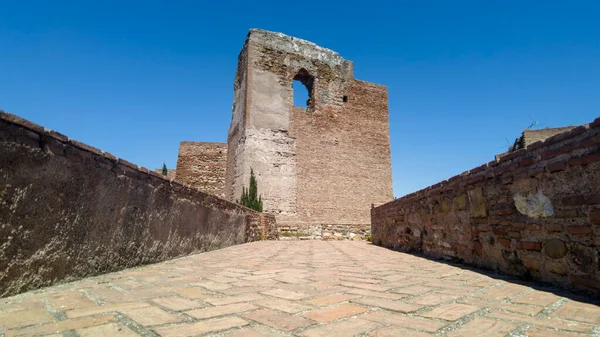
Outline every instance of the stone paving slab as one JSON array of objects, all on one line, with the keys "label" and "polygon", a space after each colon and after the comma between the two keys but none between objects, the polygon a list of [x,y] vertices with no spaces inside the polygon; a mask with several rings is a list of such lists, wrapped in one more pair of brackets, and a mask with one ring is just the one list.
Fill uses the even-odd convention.
[{"label": "stone paving slab", "polygon": [[0,335],[5,336],[218,336],[498,336],[508,337],[529,336],[600,336],[600,307],[595,300],[585,296],[533,283],[525,283],[483,271],[392,251],[363,242],[349,241],[263,241],[236,246],[42,289],[0,300]]}]

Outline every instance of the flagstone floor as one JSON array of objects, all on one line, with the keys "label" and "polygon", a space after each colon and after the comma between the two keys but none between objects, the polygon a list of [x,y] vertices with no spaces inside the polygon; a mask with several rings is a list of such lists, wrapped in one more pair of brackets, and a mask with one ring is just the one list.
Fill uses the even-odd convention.
[{"label": "flagstone floor", "polygon": [[521,283],[493,274],[430,260],[377,247],[365,242],[347,241],[265,241],[241,245],[47,288],[0,300],[0,334],[7,336],[187,336],[204,335],[227,336],[492,336],[600,336],[600,307],[584,297],[531,283]]}]

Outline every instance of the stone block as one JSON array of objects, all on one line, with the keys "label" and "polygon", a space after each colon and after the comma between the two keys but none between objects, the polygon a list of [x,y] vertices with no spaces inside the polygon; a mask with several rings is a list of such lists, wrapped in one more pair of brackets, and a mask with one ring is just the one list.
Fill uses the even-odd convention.
[{"label": "stone block", "polygon": [[539,270],[541,269],[541,261],[539,258],[527,257],[521,257],[521,260],[524,266],[528,268],[528,269]]},{"label": "stone block", "polygon": [[556,239],[549,239],[544,242],[544,253],[549,257],[553,259],[556,259],[564,257],[567,253],[568,249],[566,245],[562,240]]},{"label": "stone block", "polygon": [[472,217],[483,217],[487,216],[487,200],[483,193],[482,187],[478,187],[468,191],[471,214]]},{"label": "stone block", "polygon": [[568,258],[577,269],[582,272],[590,274],[598,272],[598,251],[593,247],[589,247],[581,245],[572,245],[568,255]]},{"label": "stone block", "polygon": [[447,198],[443,198],[441,202],[441,211],[444,213],[449,213],[452,209],[452,205],[451,207],[450,200]]},{"label": "stone block", "polygon": [[453,199],[453,208],[456,212],[457,211],[465,210],[467,206],[467,195],[465,194],[460,194]]}]

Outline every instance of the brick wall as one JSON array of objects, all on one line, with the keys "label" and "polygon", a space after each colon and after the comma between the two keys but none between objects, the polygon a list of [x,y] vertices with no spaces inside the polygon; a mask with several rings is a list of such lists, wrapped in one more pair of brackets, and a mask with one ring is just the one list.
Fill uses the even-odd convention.
[{"label": "brick wall", "polygon": [[373,242],[379,245],[404,251],[422,252],[428,255],[450,258],[516,275],[598,293],[600,289],[600,117],[590,124],[578,127],[527,147],[425,189],[372,209],[371,213]]},{"label": "brick wall", "polygon": [[[174,169],[168,169],[167,171],[167,175],[166,177],[171,180],[176,178],[176,170]],[[162,169],[155,169],[154,172],[160,174],[162,174]]]},{"label": "brick wall", "polygon": [[[353,63],[332,51],[318,46],[310,42],[276,33],[252,29],[242,50],[236,75],[232,122],[229,132],[229,151],[227,179],[227,198],[232,201],[240,194],[242,186],[249,180],[250,167],[254,168],[265,211],[275,214],[278,224],[307,228],[311,225],[333,224],[364,225],[370,222],[370,203],[392,200],[392,188],[387,93],[387,87],[353,79]],[[294,107],[292,82],[301,75],[312,91],[308,109]]]},{"label": "brick wall", "polygon": [[294,107],[290,131],[290,135],[296,139],[297,190],[296,195],[296,215],[287,221],[282,218],[281,223],[334,224],[370,224],[370,203],[392,200],[391,161],[389,145],[387,95],[387,87],[356,80],[351,80],[348,89],[345,93],[349,100],[340,107],[332,107],[324,106],[320,112],[316,114],[301,108]]},{"label": "brick wall", "polygon": [[163,176],[15,116],[0,111],[0,268],[0,297],[57,283],[200,252],[260,239],[266,220],[272,228],[276,224],[256,212],[195,189],[177,180],[171,181]]},{"label": "brick wall", "polygon": [[202,191],[222,197],[224,196],[225,178],[227,163],[227,143],[201,142],[192,142],[182,141],[180,144],[176,172],[177,170],[177,179]]}]

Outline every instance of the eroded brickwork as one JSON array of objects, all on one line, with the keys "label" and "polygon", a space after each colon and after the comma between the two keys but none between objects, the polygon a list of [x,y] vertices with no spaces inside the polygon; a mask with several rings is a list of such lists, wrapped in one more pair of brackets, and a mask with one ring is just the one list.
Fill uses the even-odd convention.
[{"label": "eroded brickwork", "polygon": [[[370,223],[369,208],[371,203],[392,200],[392,189],[387,97],[387,87],[356,80],[353,76],[353,64],[332,51],[309,42],[280,34],[258,30],[251,30],[240,55],[234,90],[233,116],[228,138],[229,148],[226,185],[226,197],[233,200],[240,194],[242,187],[249,180],[250,168],[254,169],[266,211],[276,215],[278,224],[307,228],[311,224],[333,224],[357,225]],[[301,81],[310,91],[308,109],[293,107],[293,79]]]},{"label": "eroded brickwork", "polygon": [[506,155],[501,158],[425,189],[372,209],[372,234],[374,243],[399,250],[420,252],[439,257],[448,257],[513,274],[600,293],[600,118],[590,124],[578,127]]},{"label": "eroded brickwork", "polygon": [[177,164],[177,179],[202,191],[222,197],[224,196],[225,178],[227,163],[227,143],[201,142],[192,142],[182,141],[180,145]]},{"label": "eroded brickwork", "polygon": [[277,240],[279,237],[278,229],[276,223],[276,219],[274,215],[262,212],[264,213],[260,213],[261,217],[261,240]]}]

